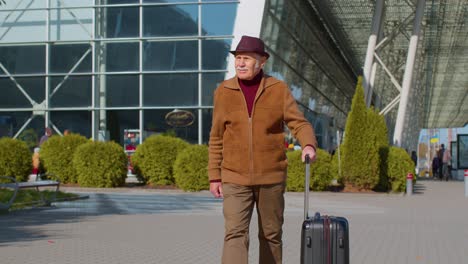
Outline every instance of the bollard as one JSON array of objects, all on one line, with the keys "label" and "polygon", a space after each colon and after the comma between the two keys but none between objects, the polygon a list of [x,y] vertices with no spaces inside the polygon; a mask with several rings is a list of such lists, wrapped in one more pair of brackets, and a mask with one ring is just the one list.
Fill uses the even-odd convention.
[{"label": "bollard", "polygon": [[466,169],[464,170],[464,174],[465,190],[465,197],[468,197],[468,169]]},{"label": "bollard", "polygon": [[413,191],[413,175],[412,173],[408,173],[406,179],[407,179],[406,182],[406,195],[412,195]]}]

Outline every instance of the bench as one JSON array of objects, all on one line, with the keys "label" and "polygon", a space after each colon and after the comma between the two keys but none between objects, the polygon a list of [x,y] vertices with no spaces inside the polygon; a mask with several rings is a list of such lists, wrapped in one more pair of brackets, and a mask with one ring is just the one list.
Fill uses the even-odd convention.
[{"label": "bench", "polygon": [[[8,210],[14,202],[20,189],[35,188],[37,192],[39,192],[41,199],[41,201],[44,205],[49,206],[51,205],[51,202],[55,201],[57,193],[58,192],[60,183],[58,181],[50,180],[37,180],[33,182],[17,182],[14,177],[4,176],[0,176],[0,178],[6,179],[10,181],[9,183],[0,183],[0,189],[13,189],[13,194],[7,203],[0,203],[0,210]],[[40,190],[41,187],[55,187],[55,191],[51,200],[47,200],[44,195]]]}]

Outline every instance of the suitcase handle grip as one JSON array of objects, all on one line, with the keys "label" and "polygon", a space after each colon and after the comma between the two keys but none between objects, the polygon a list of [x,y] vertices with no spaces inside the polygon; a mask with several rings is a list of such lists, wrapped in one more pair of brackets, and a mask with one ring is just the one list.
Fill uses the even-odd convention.
[{"label": "suitcase handle grip", "polygon": [[310,156],[307,154],[305,157],[305,163],[306,169],[305,167],[306,173],[305,177],[304,196],[304,220],[307,220],[308,218],[309,204],[309,199],[310,179]]}]

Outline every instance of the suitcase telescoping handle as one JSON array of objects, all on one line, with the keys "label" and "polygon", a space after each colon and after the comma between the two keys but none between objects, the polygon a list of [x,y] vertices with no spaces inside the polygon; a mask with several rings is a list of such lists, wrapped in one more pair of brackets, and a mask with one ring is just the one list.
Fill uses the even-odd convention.
[{"label": "suitcase telescoping handle", "polygon": [[306,173],[305,177],[304,196],[304,220],[307,220],[308,218],[309,204],[309,199],[310,179],[310,156],[307,154],[305,157]]}]

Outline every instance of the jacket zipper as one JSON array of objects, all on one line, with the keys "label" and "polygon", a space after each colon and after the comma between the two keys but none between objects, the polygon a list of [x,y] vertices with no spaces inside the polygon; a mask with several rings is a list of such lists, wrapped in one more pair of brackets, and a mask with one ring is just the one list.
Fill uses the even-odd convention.
[{"label": "jacket zipper", "polygon": [[[252,117],[249,117],[249,150],[250,160],[249,158],[250,163],[249,167],[249,172],[250,182],[253,183],[253,163],[254,165],[253,156],[253,138]],[[252,113],[253,115],[253,110]]]},{"label": "jacket zipper", "polygon": [[[258,90],[260,90],[255,97],[254,100],[252,107],[252,111],[250,117],[249,114],[247,104],[245,97],[241,88],[239,86],[239,89],[244,99],[245,107],[248,116],[249,130],[249,164],[249,173],[250,183],[252,184],[254,183],[253,176],[254,165],[253,154],[253,126],[252,121],[255,109],[255,105],[258,98],[263,91],[262,87],[259,86]],[[260,85],[262,84],[261,82]]]}]

